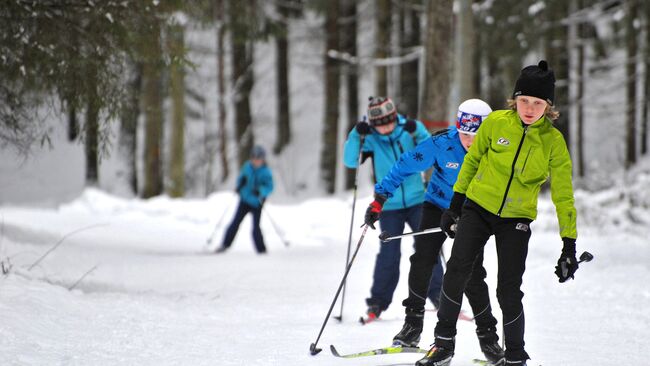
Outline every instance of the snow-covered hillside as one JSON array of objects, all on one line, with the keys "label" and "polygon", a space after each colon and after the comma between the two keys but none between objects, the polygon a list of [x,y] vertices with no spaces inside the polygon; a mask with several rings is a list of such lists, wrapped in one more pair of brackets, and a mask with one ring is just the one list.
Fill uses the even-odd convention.
[{"label": "snow-covered hillside", "polygon": [[[375,232],[369,232],[349,275],[343,323],[331,319],[318,344],[325,350],[316,356],[309,356],[309,344],[314,342],[343,273],[352,199],[314,199],[293,205],[268,204],[261,223],[269,249],[268,255],[255,255],[250,236],[250,223],[247,217],[231,250],[221,256],[206,253],[206,239],[225,210],[226,218],[215,234],[213,248],[219,241],[236,203],[235,195],[225,192],[211,195],[207,200],[126,200],[88,188],[80,197],[52,209],[0,206],[0,260],[9,273],[0,277],[0,364],[9,365],[388,365],[414,363],[418,355],[391,355],[352,360],[334,358],[326,348],[331,343],[346,353],[387,345],[403,323],[401,301],[405,294],[411,240],[403,243],[402,278],[392,305],[380,321],[363,327],[356,321],[365,309],[378,242]],[[619,225],[579,226],[578,251],[588,250],[596,256],[593,262],[581,266],[574,281],[559,285],[553,271],[561,247],[551,203],[545,197],[540,203],[540,216],[534,224],[524,283],[527,328],[526,339],[532,365],[597,366],[646,364],[650,333],[650,250],[647,226],[622,231]],[[472,358],[481,356],[471,322],[460,321],[455,365],[470,365]],[[493,242],[486,246],[486,265],[493,296],[496,270]],[[428,312],[421,346],[426,347],[433,339],[434,313]],[[589,217],[611,211],[584,204]],[[359,197],[357,223],[371,197]],[[267,215],[271,215],[279,230],[275,230]],[[354,246],[360,233],[356,228]]]}]

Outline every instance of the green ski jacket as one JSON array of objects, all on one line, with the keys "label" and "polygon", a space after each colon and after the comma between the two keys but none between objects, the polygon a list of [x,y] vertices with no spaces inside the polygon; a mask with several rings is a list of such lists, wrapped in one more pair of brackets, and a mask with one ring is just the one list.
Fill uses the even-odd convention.
[{"label": "green ski jacket", "polygon": [[522,123],[516,111],[508,110],[500,110],[492,113],[484,120],[471,147],[466,155],[457,180],[454,186],[454,191],[462,193],[488,211],[499,216],[509,218],[527,218],[532,220],[536,219],[538,194],[543,183],[550,177],[551,194],[556,210],[559,223],[561,237],[577,238],[576,219],[572,182],[572,162],[563,136],[552,124],[548,118],[544,117],[528,126]]}]

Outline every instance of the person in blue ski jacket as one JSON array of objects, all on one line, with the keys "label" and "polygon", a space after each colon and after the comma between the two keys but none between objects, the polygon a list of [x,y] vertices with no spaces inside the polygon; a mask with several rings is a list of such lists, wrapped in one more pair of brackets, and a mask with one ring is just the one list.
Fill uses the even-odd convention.
[{"label": "person in blue ski jacket", "polygon": [[[370,97],[368,111],[368,122],[359,122],[349,133],[344,149],[344,164],[349,168],[356,168],[361,154],[362,162],[371,157],[375,183],[386,175],[402,154],[413,149],[417,144],[429,138],[430,134],[421,122],[407,118],[397,113],[395,106],[390,98]],[[379,218],[381,230],[394,235],[402,234],[406,223],[414,230],[420,221],[421,206],[424,198],[424,184],[421,175],[415,175],[405,179],[403,183],[385,203],[384,210]],[[376,259],[370,297],[366,299],[368,317],[373,319],[378,317],[390,305],[399,280],[399,267],[401,255],[400,240],[395,240],[389,243],[381,244]],[[437,306],[443,271],[438,267],[434,274],[429,297]]]},{"label": "person in blue ski jacket", "polygon": [[[478,99],[471,99],[462,103],[458,109],[456,126],[441,131],[417,145],[416,149],[403,153],[384,178],[375,185],[375,199],[366,210],[365,223],[371,226],[383,212],[382,208],[405,181],[421,172],[433,168],[432,173],[426,192],[422,210],[422,217],[418,230],[421,231],[439,226],[442,212],[448,208],[453,194],[453,188],[465,156],[483,119],[492,111],[488,104]],[[425,298],[431,275],[432,268],[436,265],[442,246],[446,238],[444,231],[415,236],[415,253],[410,257],[409,284],[409,295],[403,302],[405,309],[405,322],[401,330],[393,339],[394,346],[417,347],[423,327]],[[481,348],[488,360],[495,361],[503,359],[503,351],[499,345],[496,330],[497,320],[492,316],[488,288],[485,282],[486,272],[483,266],[483,253],[481,252],[475,261],[472,276],[468,284],[466,293],[473,311]]]},{"label": "person in blue ski jacket", "polygon": [[216,253],[222,253],[230,247],[237,233],[239,226],[246,215],[250,212],[253,216],[253,229],[252,234],[255,247],[258,253],[266,253],[266,248],[260,226],[262,207],[266,199],[273,190],[273,180],[271,171],[265,160],[265,151],[263,147],[257,145],[253,147],[250,155],[251,159],[244,163],[237,179],[237,191],[240,197],[240,201],[237,210],[233,219],[226,231],[223,239],[221,247],[217,249]]}]

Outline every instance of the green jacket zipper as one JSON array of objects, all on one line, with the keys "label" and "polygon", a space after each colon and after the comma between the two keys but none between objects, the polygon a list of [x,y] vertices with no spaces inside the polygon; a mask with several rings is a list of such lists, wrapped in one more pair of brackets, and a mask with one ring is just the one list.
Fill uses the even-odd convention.
[{"label": "green jacket zipper", "polygon": [[522,147],[527,132],[528,126],[524,127],[523,134],[518,147],[514,158],[512,163],[511,172],[506,188],[501,205],[497,213],[497,216],[501,216],[502,211],[505,205],[507,197],[512,181],[514,177],[515,170],[515,166]]}]

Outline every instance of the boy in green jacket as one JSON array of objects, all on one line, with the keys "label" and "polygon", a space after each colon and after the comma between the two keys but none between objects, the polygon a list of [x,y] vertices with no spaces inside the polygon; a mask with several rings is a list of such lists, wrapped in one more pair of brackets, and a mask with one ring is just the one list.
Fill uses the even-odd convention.
[{"label": "boy in green jacket", "polygon": [[564,248],[555,271],[561,283],[573,277],[578,267],[576,256],[576,210],[574,204],[572,181],[572,164],[563,136],[551,123],[559,115],[553,108],[555,77],[545,60],[536,65],[527,66],[522,71],[516,83],[509,110],[494,111],[484,120],[466,156],[454,188],[450,208],[442,214],[440,226],[450,238],[456,237],[443,281],[441,301],[435,333],[435,343],[425,357],[415,364],[425,366],[443,366],[449,364],[454,353],[454,340],[464,287],[471,273],[472,264],[491,235],[495,236],[498,259],[497,295],[503,314],[505,346],[505,365],[510,366],[525,366],[529,357],[524,348],[524,316],[521,287],[531,230],[529,225],[536,217],[538,195],[542,184],[551,176],[551,196],[556,208]]}]

